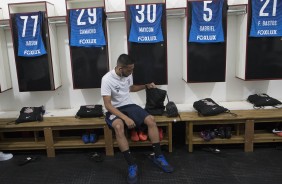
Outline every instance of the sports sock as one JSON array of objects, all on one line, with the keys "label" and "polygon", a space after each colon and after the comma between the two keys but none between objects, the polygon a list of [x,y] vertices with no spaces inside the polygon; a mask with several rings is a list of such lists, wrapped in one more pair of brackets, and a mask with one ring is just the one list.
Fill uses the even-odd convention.
[{"label": "sports sock", "polygon": [[127,161],[128,165],[135,165],[136,164],[135,160],[131,154],[130,150],[127,150],[122,152],[126,161]]},{"label": "sports sock", "polygon": [[157,157],[161,155],[162,155],[161,148],[160,147],[160,143],[153,143],[152,145],[154,153],[155,153],[155,157],[156,155]]}]

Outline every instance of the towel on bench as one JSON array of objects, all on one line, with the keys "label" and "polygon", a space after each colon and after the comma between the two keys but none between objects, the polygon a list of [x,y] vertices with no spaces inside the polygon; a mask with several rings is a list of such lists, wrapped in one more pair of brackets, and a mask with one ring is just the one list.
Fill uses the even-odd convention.
[{"label": "towel on bench", "polygon": [[271,97],[268,95],[264,93],[260,94],[256,94],[250,95],[247,99],[248,102],[252,103],[254,108],[256,109],[260,108],[264,108],[266,106],[271,106],[275,107],[279,105],[282,105],[282,102],[276,99]]},{"label": "towel on bench", "polygon": [[197,110],[200,115],[205,116],[210,116],[217,115],[221,113],[228,112],[229,114],[230,110],[224,107],[219,105],[210,98],[206,98],[198,101],[194,102],[193,107]]},{"label": "towel on bench", "polygon": [[16,123],[17,124],[25,122],[42,121],[43,121],[43,116],[45,112],[44,106],[39,106],[41,107],[23,107],[20,112],[20,114],[17,120],[15,121]]},{"label": "towel on bench", "polygon": [[85,106],[81,106],[77,113],[75,117],[78,118],[87,118],[96,117],[100,117],[104,115],[103,112],[103,110],[102,105],[83,105]]}]

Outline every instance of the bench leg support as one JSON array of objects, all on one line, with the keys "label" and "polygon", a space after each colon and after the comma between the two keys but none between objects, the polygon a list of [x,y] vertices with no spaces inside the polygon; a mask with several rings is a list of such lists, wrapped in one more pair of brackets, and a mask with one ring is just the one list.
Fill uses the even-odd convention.
[{"label": "bench leg support", "polygon": [[193,122],[186,122],[186,144],[188,144],[188,150],[189,152],[193,152]]},{"label": "bench leg support", "polygon": [[247,152],[253,152],[253,148],[254,132],[254,120],[247,120],[245,126],[245,140],[244,151]]},{"label": "bench leg support", "polygon": [[169,151],[171,154],[172,150],[172,123],[171,121],[168,125],[168,140],[169,138],[168,142],[169,146],[168,144],[169,148]]},{"label": "bench leg support", "polygon": [[50,127],[46,127],[45,129],[44,127],[44,133],[46,148],[47,153],[47,157],[55,157],[55,154],[54,143],[52,129]]},{"label": "bench leg support", "polygon": [[106,151],[106,155],[108,156],[112,156],[114,155],[113,140],[112,135],[112,131],[107,125],[105,126],[104,127],[104,132]]}]

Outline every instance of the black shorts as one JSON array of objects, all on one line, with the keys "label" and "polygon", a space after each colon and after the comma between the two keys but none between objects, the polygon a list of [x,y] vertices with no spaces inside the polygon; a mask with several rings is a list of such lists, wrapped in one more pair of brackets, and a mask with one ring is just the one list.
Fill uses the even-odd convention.
[{"label": "black shorts", "polygon": [[[149,114],[149,113],[139,106],[135,104],[130,104],[128,105],[123,106],[116,108],[119,110],[130,118],[135,122],[136,126],[136,128],[140,128],[142,124],[144,124],[145,117],[146,118]],[[117,116],[110,113],[111,112],[106,112],[106,116],[105,120],[107,124],[111,127],[112,127],[112,123],[117,119],[122,119]]]}]

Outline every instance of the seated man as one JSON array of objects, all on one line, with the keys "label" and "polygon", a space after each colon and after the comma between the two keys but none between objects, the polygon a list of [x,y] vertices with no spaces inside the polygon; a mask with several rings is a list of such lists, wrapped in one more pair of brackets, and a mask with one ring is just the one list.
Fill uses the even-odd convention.
[{"label": "seated man", "polygon": [[136,163],[130,151],[127,139],[124,133],[124,124],[128,129],[132,129],[136,127],[140,127],[144,123],[148,126],[148,135],[152,143],[154,154],[150,156],[151,160],[165,172],[172,173],[174,169],[167,162],[161,151],[160,147],[159,134],[157,126],[153,116],[149,115],[146,111],[139,106],[133,103],[130,97],[130,92],[136,92],[142,90],[146,88],[154,88],[156,87],[154,83],[143,85],[133,85],[133,79],[132,74],[134,67],[134,62],[129,56],[125,54],[121,54],[118,58],[116,68],[104,75],[102,79],[101,90],[101,95],[102,95],[105,107],[108,111],[106,114],[106,121],[109,126],[113,128],[115,132],[118,145],[120,150],[123,154],[128,164],[128,177],[127,179],[128,183],[135,183],[138,181],[137,172],[138,171]]},{"label": "seated man", "polygon": [[10,153],[6,153],[6,154],[2,152],[0,152],[0,161],[5,161],[10,159],[14,156]]}]

